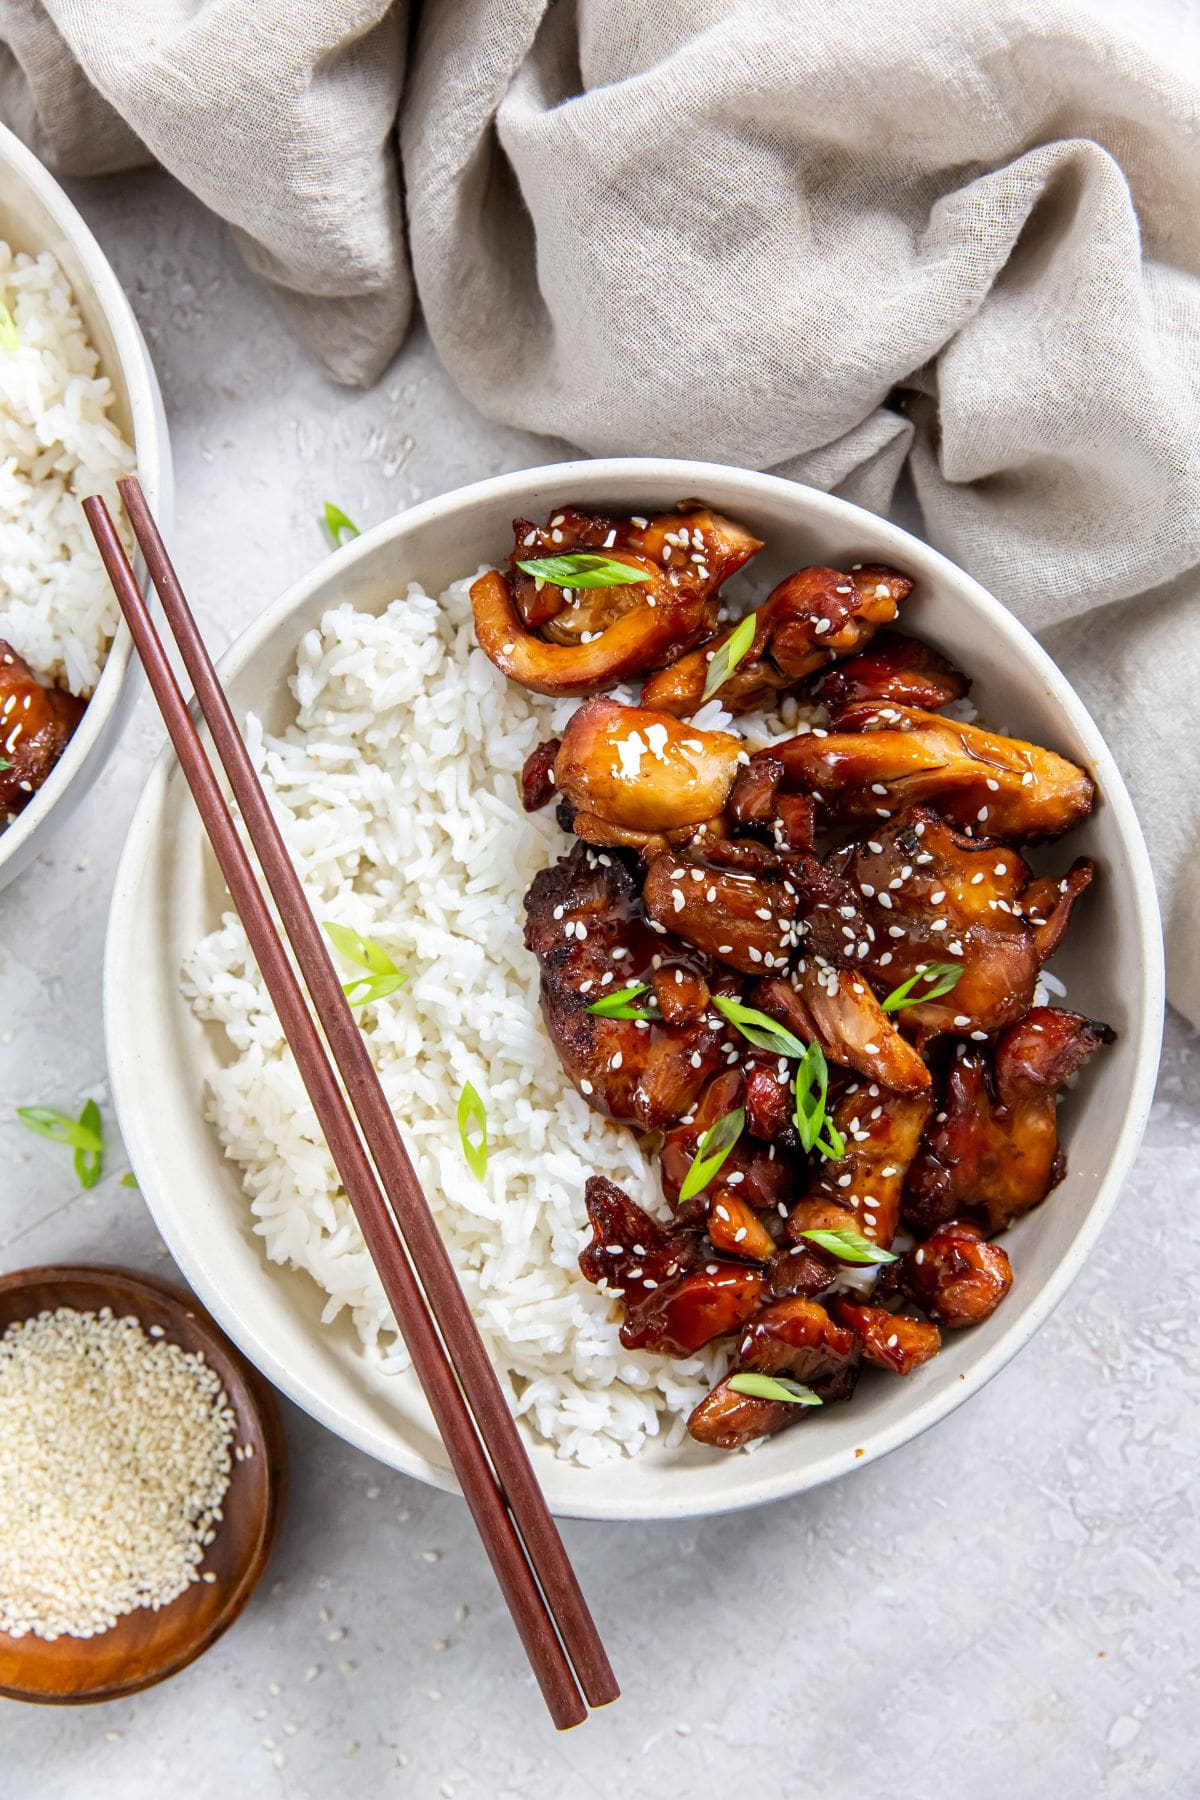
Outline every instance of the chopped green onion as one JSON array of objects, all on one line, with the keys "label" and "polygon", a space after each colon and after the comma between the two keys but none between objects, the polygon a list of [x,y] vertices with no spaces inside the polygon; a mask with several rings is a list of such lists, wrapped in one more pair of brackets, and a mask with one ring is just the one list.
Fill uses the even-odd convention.
[{"label": "chopped green onion", "polygon": [[[483,1181],[487,1164],[487,1122],[484,1104],[475,1087],[469,1081],[462,1090],[457,1109],[457,1122],[464,1157],[470,1170],[478,1181]],[[479,1141],[474,1143],[469,1135],[473,1131],[477,1132]]]},{"label": "chopped green onion", "polygon": [[517,567],[534,578],[558,586],[574,588],[595,588],[648,582],[653,578],[650,571],[616,559],[593,553],[580,552],[518,562]]},{"label": "chopped green onion", "polygon": [[650,988],[648,983],[634,983],[627,987],[605,995],[588,1006],[585,1010],[592,1015],[608,1018],[654,1020],[661,1018],[661,1014],[655,1005],[651,1011],[642,1010],[629,1003]]},{"label": "chopped green onion", "polygon": [[356,1007],[384,998],[397,990],[407,982],[408,976],[398,970],[392,958],[377,944],[351,928],[331,921],[323,921],[322,927],[334,947],[345,959],[362,967],[367,973],[341,985],[351,1006]]},{"label": "chopped green onion", "polygon": [[756,615],[752,613],[745,616],[738,624],[725,642],[714,654],[709,664],[702,699],[706,702],[721,688],[743,659],[753,643],[756,629]]},{"label": "chopped green onion", "polygon": [[[941,963],[930,965],[912,976],[893,990],[882,1002],[882,1009],[886,1012],[894,1012],[943,997],[954,988],[964,971],[964,965],[956,963]],[[912,991],[918,981],[929,984],[926,992],[917,996]]]},{"label": "chopped green onion", "polygon": [[324,521],[335,548],[340,548],[345,543],[360,535],[360,529],[342,509],[327,501],[324,506]]},{"label": "chopped green onion", "polygon": [[53,1109],[37,1106],[17,1108],[17,1114],[27,1128],[53,1142],[74,1149],[74,1170],[82,1186],[89,1189],[95,1186],[101,1174],[104,1145],[102,1119],[96,1103],[89,1099],[78,1120]]},{"label": "chopped green onion", "polygon": [[131,1171],[127,1171],[120,1179],[120,1186],[127,1188],[138,1189],[139,1185],[136,1175]]},{"label": "chopped green onion", "polygon": [[757,1047],[783,1056],[799,1060],[804,1058],[808,1048],[788,1030],[763,1012],[746,1006],[723,995],[712,994],[712,1003],[739,1032]]},{"label": "chopped green onion", "polygon": [[39,1106],[17,1108],[17,1115],[30,1130],[56,1143],[84,1149],[98,1155],[104,1147],[101,1134],[82,1118],[77,1121],[60,1112]]},{"label": "chopped green onion", "polygon": [[845,1141],[827,1114],[828,1066],[820,1044],[815,1041],[806,1050],[797,1071],[795,1083],[795,1122],[805,1149],[811,1152],[815,1147],[826,1159],[843,1157],[845,1153]]},{"label": "chopped green onion", "polygon": [[73,1160],[75,1172],[83,1188],[92,1189],[100,1179],[103,1156],[103,1126],[99,1109],[94,1100],[88,1099],[77,1123],[96,1137],[98,1147],[94,1149],[81,1144],[75,1148]]},{"label": "chopped green onion", "polygon": [[785,1376],[773,1377],[749,1371],[736,1373],[728,1378],[728,1387],[736,1392],[759,1398],[808,1406],[823,1405],[822,1399],[810,1389]]},{"label": "chopped green onion", "polygon": [[376,977],[363,976],[342,985],[343,989],[352,1008],[379,1001],[394,993],[407,982],[408,976],[398,971],[389,974]]},{"label": "chopped green onion", "polygon": [[7,305],[0,302],[0,348],[7,352],[12,352],[18,349],[20,340],[13,316]]},{"label": "chopped green onion", "polygon": [[12,763],[7,759],[3,757],[0,757],[0,772],[6,771],[12,768]]},{"label": "chopped green onion", "polygon": [[801,1236],[843,1261],[856,1264],[886,1264],[897,1260],[896,1255],[871,1241],[855,1229],[848,1228],[812,1229],[801,1232]]},{"label": "chopped green onion", "polygon": [[690,1167],[680,1189],[678,1199],[680,1204],[689,1200],[705,1188],[724,1163],[741,1136],[745,1125],[745,1111],[739,1107],[719,1119],[703,1134]]}]

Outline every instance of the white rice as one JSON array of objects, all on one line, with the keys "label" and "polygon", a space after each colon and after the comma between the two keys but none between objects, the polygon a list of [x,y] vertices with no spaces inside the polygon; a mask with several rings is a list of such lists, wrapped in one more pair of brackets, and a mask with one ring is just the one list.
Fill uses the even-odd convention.
[{"label": "white rice", "polygon": [[[247,735],[319,919],[340,921],[379,943],[412,978],[406,988],[359,1012],[377,1066],[493,1359],[511,1389],[515,1408],[561,1456],[589,1466],[640,1449],[649,1438],[683,1439],[687,1414],[724,1364],[719,1349],[683,1362],[621,1348],[618,1308],[582,1277],[576,1260],[588,1234],[583,1195],[588,1174],[605,1174],[654,1211],[665,1214],[657,1173],[630,1131],[599,1119],[573,1090],[541,1024],[536,961],[523,947],[523,896],[533,876],[568,846],[550,811],[528,816],[520,800],[520,766],[538,741],[560,730],[578,702],[554,704],[505,681],[475,644],[464,580],[436,601],[414,585],[379,618],[344,605],[330,610],[301,643],[293,686],[298,718],[282,737],[266,737],[252,718]],[[184,984],[200,1015],[222,1027],[230,1058],[211,1088],[210,1116],[238,1168],[268,1258],[306,1271],[327,1294],[326,1321],[348,1309],[366,1354],[402,1368],[407,1360],[238,920],[230,913],[187,961]],[[485,1099],[489,1141],[486,1179],[478,1184],[465,1165],[456,1122],[458,1096],[469,1080]]]},{"label": "white rice", "polygon": [[79,504],[84,497],[99,492],[116,508],[116,479],[134,469],[133,452],[109,416],[115,395],[89,340],[68,283],[53,254],[44,250],[35,259],[0,240],[0,296],[15,321],[18,345],[0,349],[0,636],[14,647],[42,680],[87,698],[95,686],[117,623],[118,609]]}]

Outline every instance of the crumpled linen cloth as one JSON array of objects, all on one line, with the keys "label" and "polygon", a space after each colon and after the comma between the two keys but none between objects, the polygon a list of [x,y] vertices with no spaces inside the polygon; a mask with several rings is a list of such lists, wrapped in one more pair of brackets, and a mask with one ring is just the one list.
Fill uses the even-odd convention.
[{"label": "crumpled linen cloth", "polygon": [[403,340],[416,287],[436,348],[458,386],[485,415],[606,453],[676,453],[770,468],[887,512],[903,475],[913,482],[930,540],[978,577],[1039,635],[1095,712],[1124,769],[1152,849],[1164,909],[1171,998],[1200,1024],[1200,58],[1180,0],[840,0],[429,0],[415,20],[390,0],[0,0],[0,114],[60,174],[107,173],[155,158],[230,223],[251,266],[278,288],[290,318],[338,381],[372,381]]}]

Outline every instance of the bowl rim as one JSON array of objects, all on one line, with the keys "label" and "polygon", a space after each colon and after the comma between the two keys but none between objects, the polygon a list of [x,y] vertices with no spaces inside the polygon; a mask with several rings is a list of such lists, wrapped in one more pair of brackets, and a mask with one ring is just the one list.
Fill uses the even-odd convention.
[{"label": "bowl rim", "polygon": [[[1016,1356],[1052,1313],[1089,1256],[1124,1184],[1144,1131],[1154,1093],[1165,1007],[1163,943],[1155,885],[1141,828],[1117,765],[1093,719],[1065,676],[1025,626],[965,570],[907,530],[846,500],[781,476],[686,458],[610,457],[548,464],[491,477],[428,499],[383,521],[323,559],[260,612],[219,659],[222,682],[233,681],[282,622],[380,546],[404,538],[430,521],[460,509],[518,501],[529,488],[589,483],[629,489],[649,475],[676,483],[678,493],[704,493],[706,481],[739,482],[747,497],[788,497],[852,535],[865,519],[901,567],[915,553],[971,598],[1046,688],[1079,733],[1130,865],[1135,901],[1142,1011],[1136,1035],[1134,1070],[1118,1145],[1067,1251],[1023,1312],[954,1384],[921,1398],[896,1423],[864,1431],[862,1448],[840,1450],[750,1481],[737,1494],[589,1501],[580,1496],[552,1503],[555,1516],[601,1520],[665,1520],[725,1513],[790,1497],[872,1463],[927,1431],[976,1393]],[[220,1325],[258,1368],[300,1407],[345,1440],[387,1465],[450,1493],[460,1491],[452,1476],[369,1425],[351,1425],[306,1380],[283,1364],[252,1320],[228,1302],[169,1208],[159,1210],[147,1191],[143,1194],[155,1223],[184,1274]],[[150,1166],[153,1129],[137,1104],[137,1084],[127,1066],[119,1024],[125,959],[133,947],[124,928],[175,757],[169,743],[157,758],[140,796],[118,864],[105,943],[103,1001],[111,1090],[133,1167]]]},{"label": "bowl rim", "polygon": [[[115,389],[123,384],[129,409],[137,473],[159,522],[170,526],[173,497],[170,445],[162,399],[153,365],[132,306],[101,246],[74,203],[43,163],[9,128],[0,123],[0,169],[13,172],[56,221],[82,265],[90,287],[111,330],[117,354],[117,368],[102,367]],[[132,658],[132,640],[122,618],[110,645],[98,680],[77,727],[50,775],[14,821],[0,835],[0,885],[5,881],[7,865],[37,853],[49,832],[43,829],[87,762],[120,704]],[[90,779],[101,772],[97,763]]]}]

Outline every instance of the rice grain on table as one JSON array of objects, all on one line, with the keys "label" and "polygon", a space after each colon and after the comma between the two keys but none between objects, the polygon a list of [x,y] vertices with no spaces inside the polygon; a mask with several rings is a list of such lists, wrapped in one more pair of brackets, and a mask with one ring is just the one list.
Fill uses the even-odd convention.
[{"label": "rice grain on table", "polygon": [[110,381],[103,374],[66,277],[49,250],[32,257],[0,241],[0,298],[14,319],[16,346],[0,345],[0,637],[14,647],[41,680],[87,698],[96,685],[120,614],[79,503],[84,497],[100,492],[118,517],[116,479],[133,471],[135,455],[110,416],[115,398]]},{"label": "rice grain on table", "polygon": [[0,1630],[13,1637],[92,1637],[132,1610],[166,1606],[201,1576],[205,1548],[214,1538],[229,1483],[235,1421],[218,1377],[201,1354],[147,1333],[136,1318],[60,1308],[11,1325],[0,1340]]},{"label": "rice grain on table", "polygon": [[[489,1351],[521,1416],[561,1456],[589,1466],[640,1448],[652,1437],[681,1441],[687,1415],[723,1364],[719,1350],[679,1361],[622,1347],[617,1306],[583,1278],[576,1257],[589,1236],[583,1197],[588,1174],[605,1174],[656,1213],[665,1211],[657,1178],[633,1133],[597,1117],[570,1085],[541,1023],[536,964],[523,945],[523,896],[534,874],[566,848],[552,811],[527,815],[519,796],[521,764],[538,741],[561,730],[577,701],[553,703],[506,682],[476,647],[465,580],[436,600],[414,585],[379,617],[337,605],[303,639],[293,680],[296,721],[278,737],[247,720],[247,738],[316,912],[379,943],[410,978],[408,985],[357,1014]],[[326,1322],[348,1312],[366,1353],[399,1370],[408,1361],[239,922],[231,912],[186,961],[185,985],[200,1016],[220,1026],[228,1054],[209,1095],[211,1117],[242,1181],[268,1259],[306,1271],[327,1294]],[[469,1080],[486,1105],[489,1151],[485,1180],[477,1183],[465,1164],[456,1121],[458,1098]]]}]

